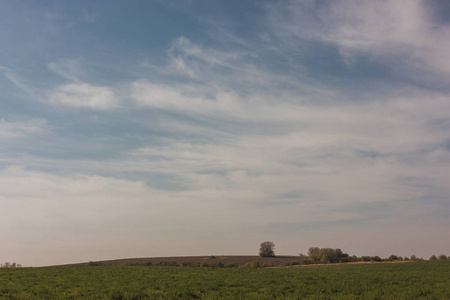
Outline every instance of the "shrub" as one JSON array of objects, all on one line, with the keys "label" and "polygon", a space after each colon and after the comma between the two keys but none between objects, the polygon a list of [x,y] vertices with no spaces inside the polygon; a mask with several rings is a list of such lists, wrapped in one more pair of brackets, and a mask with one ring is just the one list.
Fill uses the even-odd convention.
[{"label": "shrub", "polygon": [[437,257],[434,255],[432,255],[429,260],[437,260]]},{"label": "shrub", "polygon": [[447,259],[447,256],[443,254],[442,254],[438,256],[440,257],[439,258],[440,260]]}]

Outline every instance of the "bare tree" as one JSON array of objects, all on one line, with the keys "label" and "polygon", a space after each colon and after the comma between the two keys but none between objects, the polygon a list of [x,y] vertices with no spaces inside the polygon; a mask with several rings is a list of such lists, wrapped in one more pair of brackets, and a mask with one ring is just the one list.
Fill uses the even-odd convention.
[{"label": "bare tree", "polygon": [[269,241],[266,241],[260,244],[259,256],[264,257],[275,257],[275,251],[274,253],[275,245],[273,242]]}]

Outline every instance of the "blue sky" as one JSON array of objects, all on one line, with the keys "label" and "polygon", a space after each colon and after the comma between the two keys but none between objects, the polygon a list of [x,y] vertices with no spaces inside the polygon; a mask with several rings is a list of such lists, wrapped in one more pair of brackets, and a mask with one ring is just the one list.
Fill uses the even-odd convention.
[{"label": "blue sky", "polygon": [[415,255],[424,257],[449,252],[450,178],[450,6],[444,1],[357,1],[300,1],[23,1],[3,2],[0,7],[0,182],[0,260],[35,266],[114,258],[187,255],[256,254],[261,241],[274,241],[277,254],[299,254],[312,246],[338,247],[353,255]]}]

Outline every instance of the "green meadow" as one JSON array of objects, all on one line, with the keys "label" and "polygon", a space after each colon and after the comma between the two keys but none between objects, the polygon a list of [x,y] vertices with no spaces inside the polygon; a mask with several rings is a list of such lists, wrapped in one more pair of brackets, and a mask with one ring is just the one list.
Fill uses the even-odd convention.
[{"label": "green meadow", "polygon": [[377,263],[277,268],[232,268],[186,267],[135,266],[63,267],[21,268],[0,268],[0,299],[450,299],[450,260],[400,263]]}]

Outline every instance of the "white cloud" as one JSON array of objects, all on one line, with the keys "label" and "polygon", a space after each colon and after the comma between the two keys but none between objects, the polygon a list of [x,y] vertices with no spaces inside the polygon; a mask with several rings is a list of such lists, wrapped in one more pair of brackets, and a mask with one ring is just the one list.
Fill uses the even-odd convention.
[{"label": "white cloud", "polygon": [[138,105],[153,108],[186,113],[195,113],[205,115],[216,115],[221,114],[230,117],[243,114],[244,107],[239,103],[237,94],[218,91],[213,98],[208,99],[203,96],[201,85],[197,91],[194,86],[178,85],[170,86],[162,84],[156,84],[142,80],[132,83],[132,97]]},{"label": "white cloud", "polygon": [[34,119],[26,121],[14,121],[10,122],[3,119],[0,119],[0,138],[15,137],[20,137],[25,136],[30,134],[34,134],[46,131],[48,128],[47,121],[44,119]]},{"label": "white cloud", "polygon": [[85,83],[71,83],[60,86],[51,92],[49,96],[49,101],[52,103],[76,107],[96,109],[110,109],[118,106],[118,99],[114,93],[110,88],[101,86],[95,86]]}]

